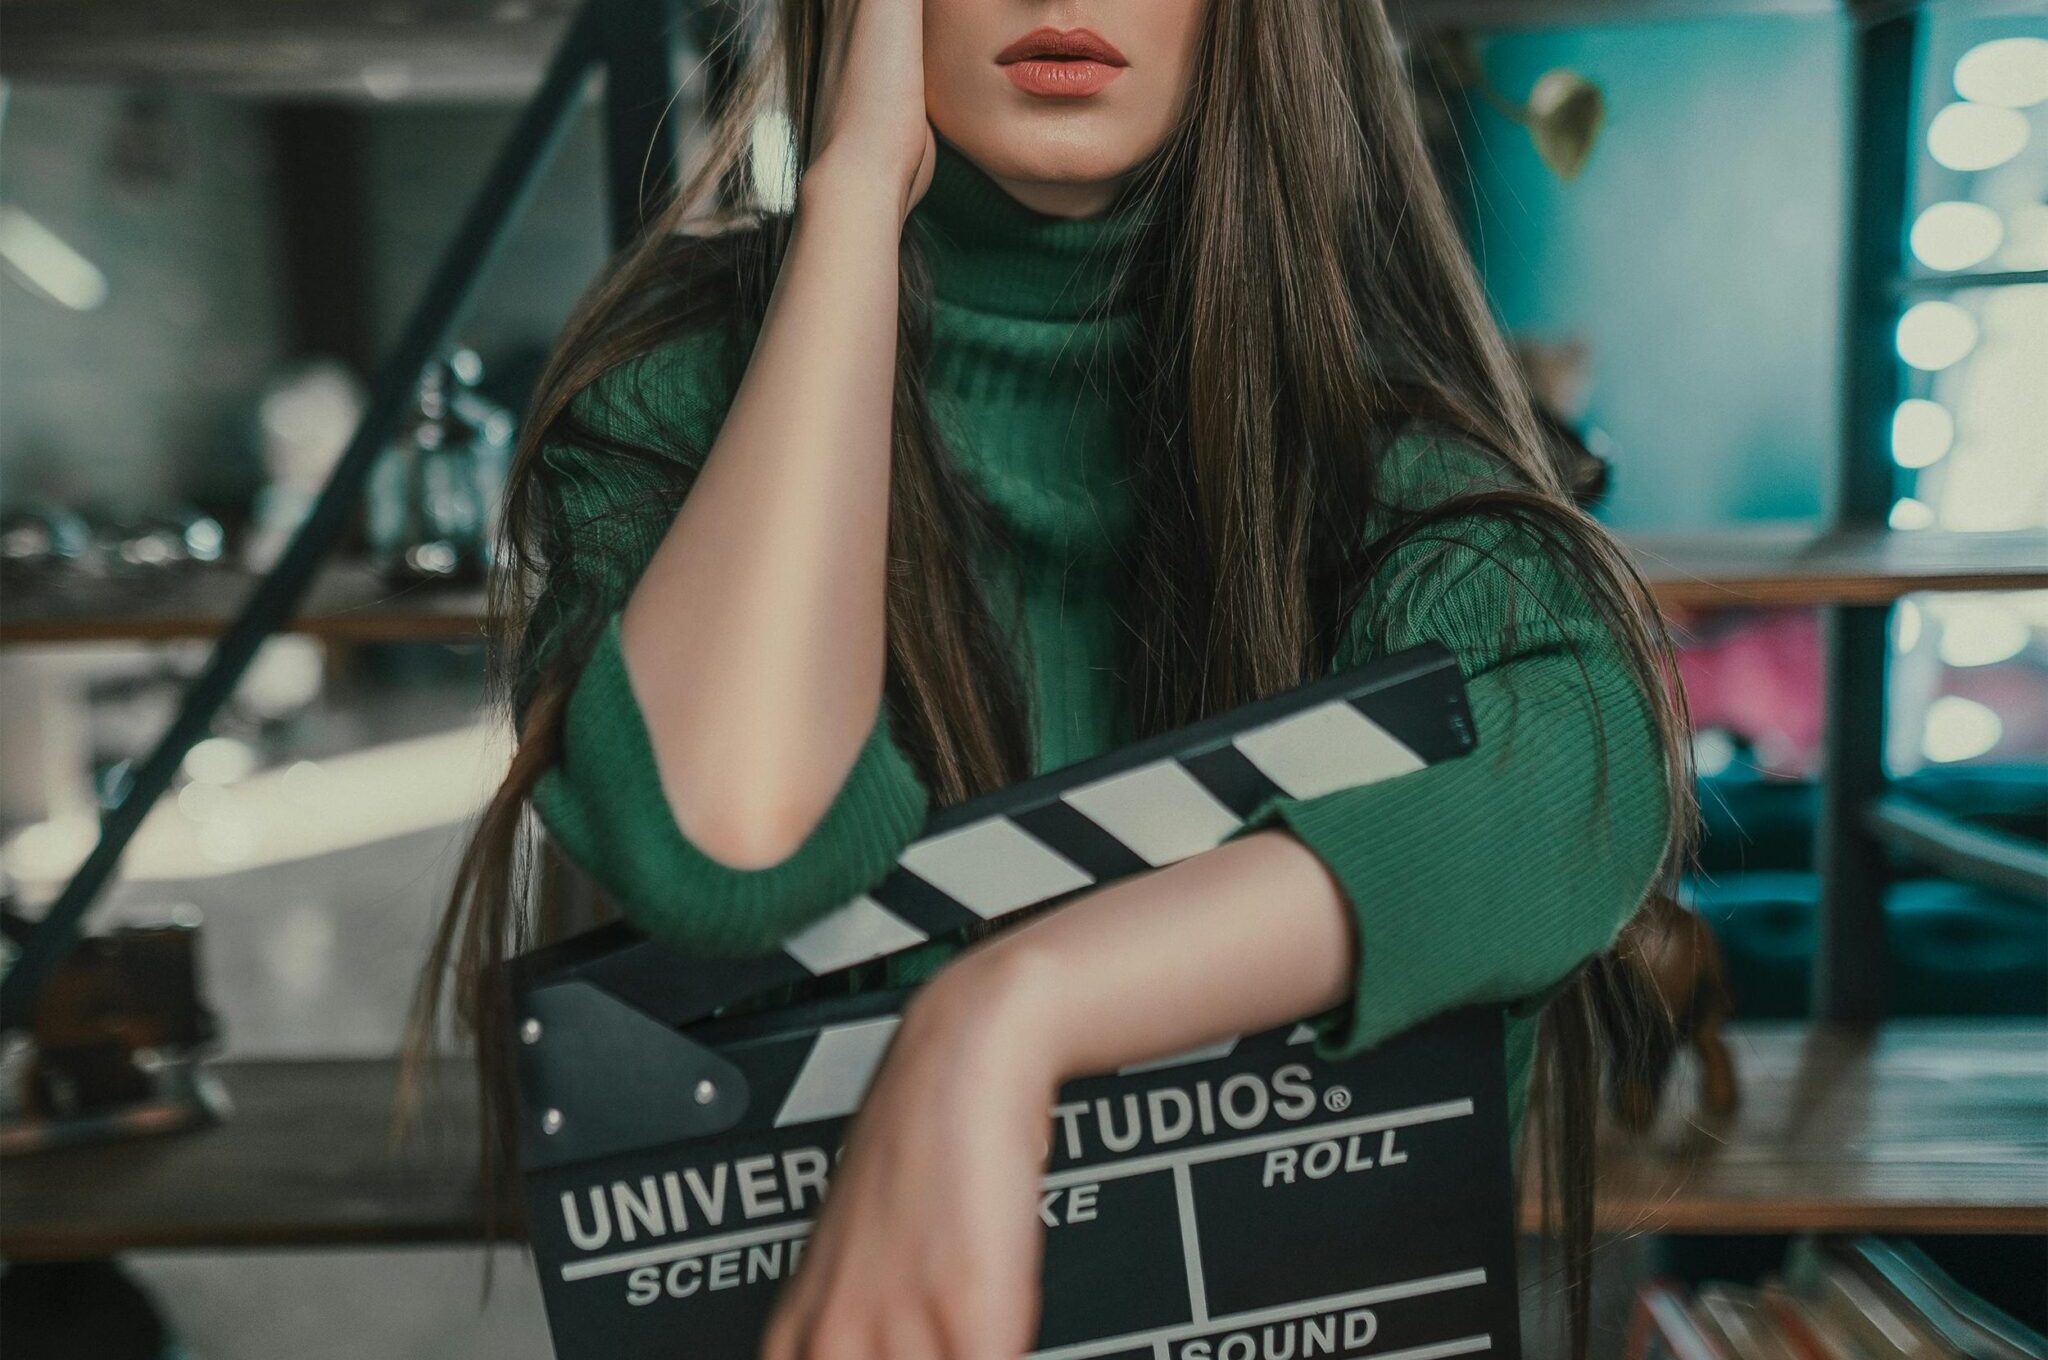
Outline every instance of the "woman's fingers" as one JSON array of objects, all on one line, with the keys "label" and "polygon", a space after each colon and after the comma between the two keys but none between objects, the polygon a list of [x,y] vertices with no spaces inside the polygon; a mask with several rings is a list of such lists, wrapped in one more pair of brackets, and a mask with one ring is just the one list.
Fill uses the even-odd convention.
[{"label": "woman's fingers", "polygon": [[815,1332],[821,1281],[831,1279],[831,1245],[814,1232],[804,1251],[802,1268],[780,1290],[763,1338],[760,1360],[812,1360],[808,1345]]},{"label": "woman's fingers", "polygon": [[837,1295],[819,1300],[788,1300],[795,1306],[779,1306],[764,1336],[760,1360],[954,1360],[969,1353],[946,1340],[955,1333],[942,1326],[943,1302],[924,1291],[871,1279],[867,1287],[841,1287]]},{"label": "woman's fingers", "polygon": [[920,196],[931,154],[932,136],[924,106],[923,33],[923,0],[833,0],[825,12],[824,53],[816,123],[818,156],[854,160],[854,172],[862,176],[889,174],[900,180],[907,204]]},{"label": "woman's fingers", "polygon": [[1042,1235],[1035,1209],[1051,1086],[1015,1056],[1029,1039],[997,1005],[961,1009],[950,1001],[932,1002],[931,984],[922,1003],[909,1007],[852,1125],[800,1265],[778,1305],[762,1360],[1017,1360],[1028,1348],[1035,1330]]},{"label": "woman's fingers", "polygon": [[758,1360],[798,1360],[799,1314],[789,1306],[786,1295],[774,1309],[764,1334]]},{"label": "woman's fingers", "polygon": [[1029,1345],[1029,1328],[1021,1336],[1013,1318],[1008,1316],[1002,1300],[993,1291],[965,1282],[943,1297],[927,1296],[925,1304],[932,1327],[938,1335],[944,1360],[1017,1360]]},{"label": "woman's fingers", "polygon": [[893,1307],[879,1329],[883,1349],[877,1353],[876,1360],[953,1360],[953,1353],[946,1350],[926,1300],[909,1297]]}]

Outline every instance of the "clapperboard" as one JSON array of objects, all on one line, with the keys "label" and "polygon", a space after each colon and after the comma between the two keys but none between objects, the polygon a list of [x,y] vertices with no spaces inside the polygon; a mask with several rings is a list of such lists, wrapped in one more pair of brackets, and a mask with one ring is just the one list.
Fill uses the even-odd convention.
[{"label": "clapperboard", "polygon": [[[780,1285],[796,1269],[845,1129],[889,1043],[907,992],[842,992],[772,1009],[733,1006],[774,986],[818,978],[1216,846],[1273,792],[1304,797],[1410,773],[1475,745],[1460,674],[1443,648],[1408,651],[940,812],[880,885],[758,959],[687,960],[615,924],[515,961],[522,1153],[533,1249],[557,1353],[564,1360],[751,1360]],[[1062,1360],[1299,1360],[1519,1354],[1501,1015],[1475,1008],[1441,1016],[1363,1057],[1331,1064],[1316,1057],[1308,1025],[1292,1026],[1067,1085],[1058,1095],[1039,1213],[1045,1234],[1042,1323],[1034,1355]]]}]

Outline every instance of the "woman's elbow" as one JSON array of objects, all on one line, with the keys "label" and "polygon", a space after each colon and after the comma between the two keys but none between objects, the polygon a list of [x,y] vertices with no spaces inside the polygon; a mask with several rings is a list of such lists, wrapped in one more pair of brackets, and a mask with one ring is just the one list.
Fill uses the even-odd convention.
[{"label": "woman's elbow", "polygon": [[680,832],[708,858],[725,868],[737,871],[758,871],[772,868],[790,859],[807,841],[822,821],[822,811],[805,806],[797,799],[771,792],[751,795],[746,793],[714,799],[688,812],[675,808]]},{"label": "woman's elbow", "polygon": [[[719,866],[739,873],[773,869],[793,857],[819,829],[848,772],[829,773],[804,760],[789,770],[771,759],[751,759],[693,764],[689,770],[660,771],[663,790],[679,835]],[[716,768],[715,778],[688,777]]]},{"label": "woman's elbow", "polygon": [[876,767],[874,746],[884,730],[871,725],[862,743],[849,753],[828,752],[823,744],[801,739],[784,729],[747,738],[698,739],[694,745],[664,750],[658,743],[653,749],[657,777],[679,834],[714,862],[733,871],[771,870],[799,853],[820,830],[841,798],[872,796],[861,777],[863,765]]}]

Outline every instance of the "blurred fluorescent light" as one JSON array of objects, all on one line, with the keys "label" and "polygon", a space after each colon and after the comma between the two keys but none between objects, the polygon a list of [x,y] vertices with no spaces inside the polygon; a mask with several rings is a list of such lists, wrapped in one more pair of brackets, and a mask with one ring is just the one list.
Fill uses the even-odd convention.
[{"label": "blurred fluorescent light", "polygon": [[[259,772],[229,784],[192,786],[152,807],[123,859],[123,877],[134,882],[202,879],[332,854],[463,821],[475,814],[502,778],[511,755],[510,733],[495,722]],[[88,816],[31,824],[9,838],[4,851],[10,869],[35,901],[37,889],[55,890],[78,867],[96,837],[96,820]],[[194,786],[208,790],[204,796],[185,797]]]},{"label": "blurred fluorescent light", "polygon": [[92,311],[104,304],[108,296],[108,282],[102,271],[34,217],[11,205],[0,204],[0,257],[30,288],[57,304],[76,311]]},{"label": "blurred fluorescent light", "polygon": [[1996,664],[2010,659],[2026,649],[2031,631],[2020,614],[1996,599],[1962,598],[1945,601],[1940,610],[1941,631],[1938,650],[1941,661],[1951,668],[1970,668]]},{"label": "blurred fluorescent light", "polygon": [[316,701],[325,680],[327,662],[324,644],[306,636],[274,636],[263,643],[255,659],[236,686],[236,703],[264,718],[282,718]]},{"label": "blurred fluorescent light", "polygon": [[1981,335],[1967,362],[1940,378],[1936,388],[1956,413],[1957,441],[1941,463],[1936,503],[1941,527],[1962,532],[2048,528],[2048,384],[2041,380],[2048,371],[2048,279],[2041,283],[1998,287],[1973,293],[1970,307]]},{"label": "blurred fluorescent light", "polygon": [[1896,650],[1902,654],[1910,653],[1917,647],[1922,637],[1923,627],[1922,610],[1913,600],[1900,601],[1894,612],[1893,619],[1893,639]]},{"label": "blurred fluorescent light", "polygon": [[89,814],[72,814],[26,825],[8,838],[5,847],[5,859],[12,876],[25,886],[40,882],[50,885],[52,891],[67,880],[90,851],[98,835],[98,818]]},{"label": "blurred fluorescent light", "polygon": [[1694,766],[1697,774],[1709,777],[1721,775],[1731,768],[1738,754],[1738,748],[1729,734],[1724,729],[1710,728],[1695,733],[1693,740]]},{"label": "blurred fluorescent light", "polygon": [[1992,750],[2003,736],[2002,723],[1996,713],[1981,703],[1960,696],[1944,695],[1933,700],[1927,708],[1921,749],[1928,760],[1945,763],[1973,759]]},{"label": "blurred fluorescent light", "polygon": [[1914,305],[1900,318],[1896,338],[1897,353],[1907,364],[1924,371],[1938,371],[1949,367],[1967,356],[1977,343],[1978,332],[1974,318],[1961,306],[1947,300],[1929,300]]},{"label": "blurred fluorescent light", "polygon": [[796,172],[792,127],[787,114],[778,109],[769,109],[757,117],[752,127],[749,152],[751,172],[762,198],[773,210],[786,211],[793,205],[796,191]]},{"label": "blurred fluorescent light", "polygon": [[386,102],[394,101],[412,93],[415,84],[413,71],[408,63],[400,61],[374,63],[365,67],[359,72],[363,90],[375,101]]},{"label": "blurred fluorescent light", "polygon": [[1997,252],[2004,234],[2003,222],[1996,211],[1981,203],[1959,201],[1933,203],[1919,215],[1912,226],[1910,240],[1914,255],[1931,269],[1950,271],[1965,269],[1983,262]]},{"label": "blurred fluorescent light", "polygon": [[1908,496],[1895,502],[1888,517],[1889,527],[1895,530],[1912,531],[1926,529],[1935,523],[1934,509],[1925,502]]},{"label": "blurred fluorescent light", "polygon": [[227,785],[246,778],[254,772],[259,763],[259,756],[247,743],[233,738],[209,737],[198,742],[187,752],[182,764],[183,771],[192,780],[200,784]]},{"label": "blurred fluorescent light", "polygon": [[1954,419],[1946,408],[1931,400],[1912,398],[1902,402],[1895,411],[1892,432],[1892,452],[1895,463],[1904,468],[1924,468],[1940,460],[1952,447],[1955,432]]},{"label": "blurred fluorescent light", "polygon": [[2016,109],[2027,107],[2048,98],[2048,38],[2022,36],[1992,40],[1974,46],[1956,64],[1953,81],[1958,94],[1968,101]]},{"label": "blurred fluorescent light", "polygon": [[2013,158],[2026,146],[2030,130],[2026,117],[2013,109],[1973,103],[1952,103],[1936,114],[1926,134],[1929,153],[1942,167],[1965,173],[1993,168]]}]

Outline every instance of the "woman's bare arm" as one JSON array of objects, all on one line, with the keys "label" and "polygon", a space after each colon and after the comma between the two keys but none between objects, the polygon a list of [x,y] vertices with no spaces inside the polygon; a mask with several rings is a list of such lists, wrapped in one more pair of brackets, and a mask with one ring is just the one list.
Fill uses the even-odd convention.
[{"label": "woman's bare arm", "polygon": [[960,1022],[966,1012],[1005,1005],[1016,1007],[1047,1085],[1199,1047],[1222,1038],[1269,1029],[1329,1009],[1347,997],[1354,975],[1354,923],[1345,897],[1323,862],[1293,835],[1278,829],[1256,831],[1168,867],[1117,882],[1088,896],[1072,910],[1052,911],[995,938],[960,959],[918,997],[921,1022],[942,1027]]},{"label": "woman's bare arm", "polygon": [[627,602],[619,628],[628,675],[646,720],[665,792],[683,832],[710,856],[738,867],[757,867],[783,858],[815,823],[853,761],[881,701],[884,653],[884,594],[891,400],[897,302],[897,208],[890,193],[828,197],[806,184],[790,250],[776,284],[752,358],[701,472]]},{"label": "woman's bare arm", "polygon": [[885,578],[899,243],[905,216],[929,179],[930,133],[923,106],[920,0],[860,0],[848,8],[840,58],[827,79],[826,137],[799,191],[793,235],[744,376],[694,486],[625,605],[619,630],[628,677],[646,721],[665,793],[680,828],[706,854],[733,867],[758,868],[787,857],[822,816],[847,775],[880,708],[885,662]]},{"label": "woman's bare arm", "polygon": [[1052,1101],[1061,1081],[1295,1020],[1340,1001],[1350,978],[1351,927],[1345,900],[1317,857],[1284,831],[1257,831],[1171,866],[1117,882],[983,943],[956,960],[915,995],[854,1124],[799,1271],[780,1296],[761,1351],[762,1360],[945,1360],[1022,1355],[1036,1330],[1042,1237],[1036,1212]]}]

